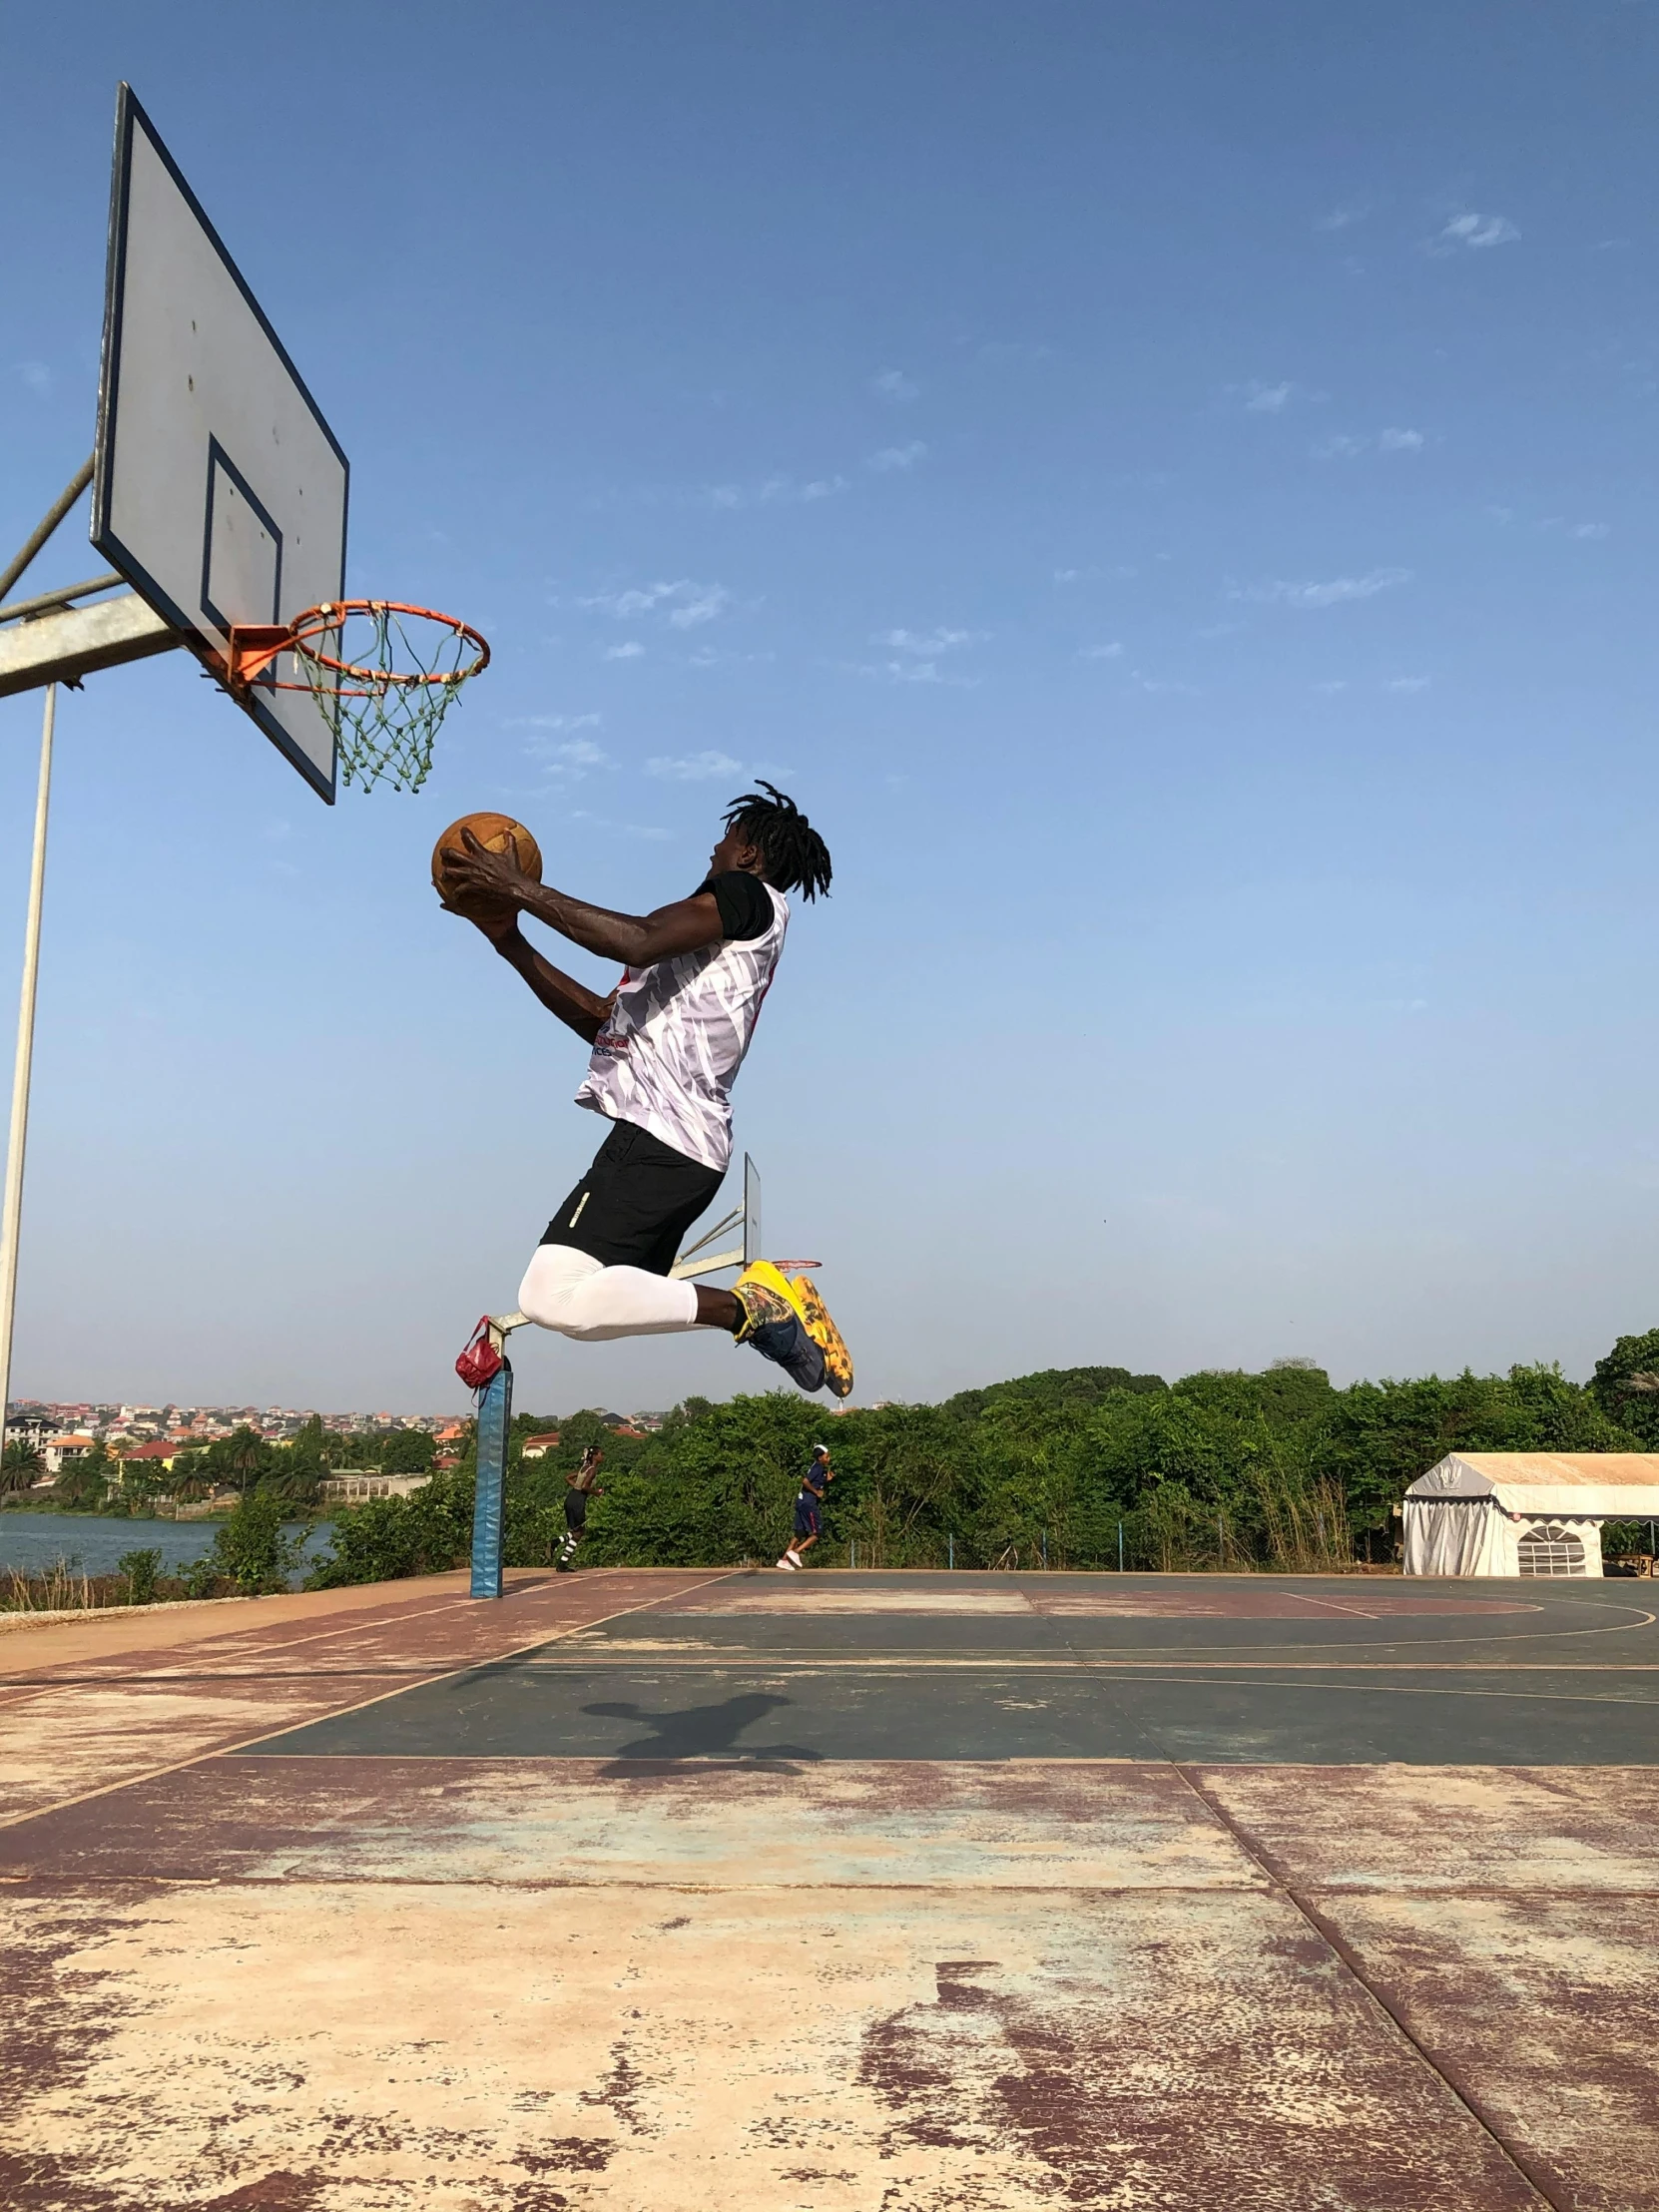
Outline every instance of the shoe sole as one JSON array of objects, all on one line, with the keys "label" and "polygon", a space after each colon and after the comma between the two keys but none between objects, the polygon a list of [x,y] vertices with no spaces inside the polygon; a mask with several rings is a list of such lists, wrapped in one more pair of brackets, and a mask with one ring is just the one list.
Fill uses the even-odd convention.
[{"label": "shoe sole", "polygon": [[824,1355],[827,1384],[833,1395],[845,1399],[853,1388],[853,1365],[845,1343],[820,1295],[807,1277],[801,1276],[793,1280],[790,1286],[801,1309],[804,1326]]}]

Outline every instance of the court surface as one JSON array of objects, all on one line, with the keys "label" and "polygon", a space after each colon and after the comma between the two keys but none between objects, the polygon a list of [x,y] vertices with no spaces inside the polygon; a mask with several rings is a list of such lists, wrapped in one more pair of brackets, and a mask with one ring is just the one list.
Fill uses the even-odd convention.
[{"label": "court surface", "polygon": [[1659,2207],[1659,1629],[1645,1583],[1402,1583],[1396,1579],[620,1571],[514,1575],[500,1604],[470,1602],[459,1576],[0,1636],[1,2203],[82,2212],[163,2206],[365,2212],[389,2206],[953,2212],[959,2207],[1585,2208]]}]

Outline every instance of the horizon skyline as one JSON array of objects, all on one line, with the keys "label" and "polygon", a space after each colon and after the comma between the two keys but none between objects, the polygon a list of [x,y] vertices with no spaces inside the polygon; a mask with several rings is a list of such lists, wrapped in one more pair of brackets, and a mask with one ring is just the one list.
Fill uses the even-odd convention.
[{"label": "horizon skyline", "polygon": [[[836,857],[834,895],[800,909],[734,1106],[783,1249],[813,1255],[858,1368],[854,1398],[924,1402],[1041,1369],[1107,1364],[1168,1377],[1310,1357],[1338,1381],[1557,1361],[1570,1377],[1659,1315],[1659,1043],[1642,1017],[1659,897],[1647,856],[1659,789],[1648,607],[1659,351],[1646,279],[1659,23],[1614,0],[1337,17],[1305,0],[1107,12],[1063,0],[1034,20],[973,0],[942,16],[851,3],[821,20],[727,0],[694,11],[496,10],[456,46],[433,0],[382,18],[295,0],[286,34],[331,58],[267,151],[224,91],[270,58],[259,26],[192,0],[89,5],[0,27],[0,172],[21,223],[0,314],[0,539],[19,545],[93,442],[114,86],[131,81],[352,461],[348,590],[452,608],[491,639],[493,663],[448,718],[428,790],[320,804],[181,653],[101,674],[61,699],[12,1390],[45,1399],[93,1365],[121,1400],[158,1376],[186,1402],[467,1402],[450,1366],[479,1312],[506,1312],[542,1226],[605,1132],[571,1105],[585,1053],[431,895],[426,855],[453,817],[498,808],[536,831],[549,882],[634,912],[693,886],[727,801],[765,776],[801,800]],[[774,1372],[702,1335],[584,1346],[526,1331],[512,1343],[524,1402],[665,1404],[767,1389]],[[0,700],[0,1020],[15,978],[41,701]],[[309,254],[345,211],[375,259],[371,293]],[[79,512],[24,589],[88,573]]]}]

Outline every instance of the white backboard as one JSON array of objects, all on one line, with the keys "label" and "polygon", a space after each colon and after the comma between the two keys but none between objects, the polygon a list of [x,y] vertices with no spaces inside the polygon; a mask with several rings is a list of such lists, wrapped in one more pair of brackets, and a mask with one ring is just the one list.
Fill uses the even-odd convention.
[{"label": "white backboard", "polygon": [[[223,655],[231,625],[284,623],[306,608],[343,597],[348,479],[347,459],[217,234],[127,84],[118,99],[92,534],[95,546],[211,666]],[[335,785],[334,737],[311,695],[266,681],[233,695],[319,795],[332,804]],[[282,655],[272,674],[293,678],[292,656]]]}]

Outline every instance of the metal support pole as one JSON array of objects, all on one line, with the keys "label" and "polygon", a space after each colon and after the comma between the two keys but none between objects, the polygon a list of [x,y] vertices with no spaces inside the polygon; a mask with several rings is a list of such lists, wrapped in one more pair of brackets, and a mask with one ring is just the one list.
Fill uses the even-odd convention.
[{"label": "metal support pole", "polygon": [[953,1534],[947,1533],[947,1567],[953,1571],[954,1561]]},{"label": "metal support pole", "polygon": [[1047,1572],[1048,1564],[1048,1538],[1046,1529],[1043,1529],[1041,1537],[1041,1562],[1043,1570]]},{"label": "metal support pole", "polygon": [[0,1218],[0,1453],[4,1449],[15,1305],[21,1210],[38,971],[57,686],[46,687],[23,966],[2,1214]]},{"label": "metal support pole", "polygon": [[92,480],[95,466],[95,456],[90,456],[14,559],[0,573],[0,603],[4,600],[19,578],[23,575]]},{"label": "metal support pole", "polygon": [[500,1598],[503,1594],[502,1544],[505,1473],[512,1412],[512,1369],[506,1358],[481,1393],[477,1420],[476,1479],[470,1593],[472,1598]]},{"label": "metal support pole", "polygon": [[1117,1525],[1118,1537],[1119,1567],[1120,1573],[1124,1571],[1124,1524],[1120,1519]]}]

